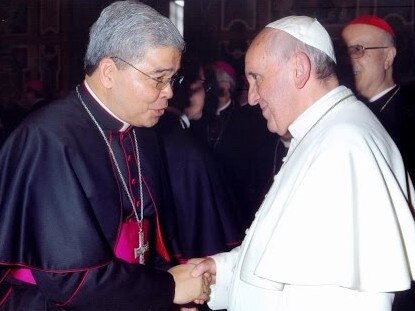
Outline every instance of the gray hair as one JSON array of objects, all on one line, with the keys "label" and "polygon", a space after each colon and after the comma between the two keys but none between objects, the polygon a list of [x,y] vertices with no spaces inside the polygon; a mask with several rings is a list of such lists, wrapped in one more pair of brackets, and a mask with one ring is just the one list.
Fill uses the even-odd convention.
[{"label": "gray hair", "polygon": [[316,75],[317,79],[323,80],[332,76],[336,76],[336,65],[334,61],[326,54],[318,49],[306,44],[299,40],[281,31],[276,32],[267,48],[268,53],[275,54],[276,47],[279,51],[279,55],[284,59],[281,61],[287,61],[294,53],[299,52],[305,53],[309,58],[311,63],[314,68]]},{"label": "gray hair", "polygon": [[170,20],[162,15],[152,8],[140,2],[128,0],[130,1],[117,1],[106,7],[101,13],[98,19],[92,26],[90,30],[88,45],[84,60],[84,69],[86,74],[90,75],[95,71],[100,61],[105,57],[117,56],[128,61],[141,61],[149,49],[160,47],[167,47],[172,46],[183,52],[185,45],[183,38],[178,30]]},{"label": "gray hair", "polygon": [[331,76],[336,75],[336,63],[326,54],[318,49],[303,43],[305,52],[310,58],[311,62],[314,66],[317,78],[321,80],[325,79]]}]

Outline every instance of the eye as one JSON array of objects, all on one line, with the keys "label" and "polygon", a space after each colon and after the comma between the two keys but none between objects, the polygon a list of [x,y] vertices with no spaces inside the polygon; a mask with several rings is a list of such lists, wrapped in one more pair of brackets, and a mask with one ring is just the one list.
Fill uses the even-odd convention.
[{"label": "eye", "polygon": [[254,77],[256,85],[257,85],[261,84],[263,80],[263,76],[259,75],[255,75],[255,77]]},{"label": "eye", "polygon": [[155,80],[160,83],[163,83],[167,80],[169,79],[164,76],[157,76],[159,77],[154,77],[154,81]]},{"label": "eye", "polygon": [[258,78],[258,75],[254,73],[250,73],[247,77],[248,83],[249,81],[256,82]]},{"label": "eye", "polygon": [[360,45],[354,45],[349,47],[349,51],[352,53],[358,53],[362,51],[363,49],[364,48]]}]

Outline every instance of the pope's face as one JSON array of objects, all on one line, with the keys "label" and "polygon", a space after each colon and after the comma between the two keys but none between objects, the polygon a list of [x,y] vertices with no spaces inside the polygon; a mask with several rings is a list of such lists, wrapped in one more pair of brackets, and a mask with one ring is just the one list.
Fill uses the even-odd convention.
[{"label": "pope's face", "polygon": [[294,108],[294,104],[290,95],[292,92],[292,87],[290,83],[290,77],[289,65],[285,61],[278,60],[278,56],[273,55],[264,47],[263,41],[270,40],[271,30],[264,30],[253,42],[247,52],[245,60],[245,70],[247,79],[249,84],[248,101],[250,105],[254,105],[259,104],[263,115],[266,120],[269,131],[283,135],[287,133],[288,127],[296,118]]},{"label": "pope's face", "polygon": [[[361,57],[351,55],[350,59],[353,69],[356,91],[364,97],[369,99],[385,89],[385,80],[387,64],[387,57],[388,49],[380,49],[366,49]],[[385,35],[383,31],[373,26],[361,24],[353,24],[346,27],[342,32],[342,37],[348,48],[358,45],[365,47],[376,47],[388,46],[392,45],[385,40]]]},{"label": "pope's face", "polygon": [[110,93],[110,101],[116,115],[124,121],[135,126],[148,127],[155,125],[163,114],[173,93],[170,83],[168,83],[161,89],[157,87],[157,80],[165,80],[170,78],[178,71],[180,64],[181,54],[175,47],[161,47],[148,50],[142,62],[129,61],[130,65],[124,64],[124,67],[116,67],[114,73],[114,81]]}]

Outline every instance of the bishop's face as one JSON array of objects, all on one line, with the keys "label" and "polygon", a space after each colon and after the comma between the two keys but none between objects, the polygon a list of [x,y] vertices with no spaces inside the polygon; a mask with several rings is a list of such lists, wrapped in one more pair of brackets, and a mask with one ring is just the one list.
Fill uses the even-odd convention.
[{"label": "bishop's face", "polygon": [[124,63],[123,66],[114,66],[112,87],[109,96],[110,108],[119,118],[128,123],[136,126],[145,127],[150,127],[156,124],[164,112],[173,93],[172,87],[169,81],[177,71],[180,65],[181,53],[175,47],[159,47],[147,51],[143,60],[139,62],[132,60],[126,60],[113,58],[113,61],[119,64]]}]

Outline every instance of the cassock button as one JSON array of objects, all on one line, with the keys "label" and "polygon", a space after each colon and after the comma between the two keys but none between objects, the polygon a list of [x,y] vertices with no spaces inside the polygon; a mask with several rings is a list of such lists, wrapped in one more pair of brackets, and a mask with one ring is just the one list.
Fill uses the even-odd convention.
[{"label": "cassock button", "polygon": [[130,162],[131,162],[132,158],[133,157],[129,154],[127,157],[127,161]]},{"label": "cassock button", "polygon": [[131,185],[135,185],[136,183],[136,179],[134,178],[130,180]]}]

